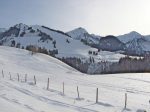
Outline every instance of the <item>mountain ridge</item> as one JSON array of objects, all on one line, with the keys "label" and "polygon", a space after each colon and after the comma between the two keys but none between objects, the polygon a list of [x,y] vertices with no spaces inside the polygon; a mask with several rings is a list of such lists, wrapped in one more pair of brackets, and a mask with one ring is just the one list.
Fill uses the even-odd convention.
[{"label": "mountain ridge", "polygon": [[[117,36],[113,36],[112,38],[106,38],[109,36],[103,37],[97,35],[91,34],[89,34],[84,28],[80,27],[75,29],[67,32],[65,32],[58,30],[53,29],[45,26],[35,25],[28,25],[21,23],[19,23],[1,33],[0,34],[0,41],[1,45],[7,45],[11,46],[11,42],[13,39],[15,40],[19,40],[19,39],[23,41],[21,38],[14,38],[16,37],[26,37],[28,38],[23,39],[27,41],[31,44],[36,44],[39,42],[35,42],[33,41],[38,39],[36,38],[39,38],[38,41],[46,42],[44,46],[44,42],[42,45],[40,43],[40,47],[47,47],[46,43],[51,43],[51,45],[54,40],[55,42],[55,36],[56,38],[56,39],[62,37],[67,43],[68,44],[72,41],[78,41],[78,43],[82,42],[85,46],[88,46],[92,48],[96,48],[96,49],[112,51],[113,52],[119,50],[124,51],[125,54],[134,55],[143,55],[150,52],[150,37],[149,35],[147,36],[142,35],[135,31],[130,32],[126,34]],[[112,44],[112,46],[110,48],[108,45],[107,49],[105,49],[108,44]],[[109,39],[109,43],[107,43],[103,44],[103,43],[106,39],[107,42]],[[141,40],[144,39],[143,41],[139,41],[137,40]],[[114,41],[114,40],[116,40],[115,44]],[[67,49],[69,48],[65,48],[63,49]],[[143,44],[146,43],[146,45]],[[117,45],[118,47],[118,48],[116,47]],[[101,41],[104,40],[103,42]],[[135,44],[138,43],[140,44]],[[140,51],[139,49],[140,47]]]}]

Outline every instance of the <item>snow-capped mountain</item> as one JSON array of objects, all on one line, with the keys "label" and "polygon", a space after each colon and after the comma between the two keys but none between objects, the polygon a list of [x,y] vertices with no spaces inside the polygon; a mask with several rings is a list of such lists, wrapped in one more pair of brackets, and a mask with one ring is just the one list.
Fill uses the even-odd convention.
[{"label": "snow-capped mountain", "polygon": [[124,43],[126,43],[133,40],[134,39],[142,38],[143,36],[137,32],[133,31],[132,32],[122,35],[118,36],[118,39]]},{"label": "snow-capped mountain", "polygon": [[[125,57],[125,55],[118,53],[112,53],[108,51],[98,51],[98,49],[96,48],[91,47],[89,44],[85,44],[83,41],[76,39],[73,38],[69,35],[68,34],[61,31],[52,29],[44,26],[34,25],[29,26],[21,23],[22,24],[13,25],[15,26],[9,28],[8,30],[1,34],[0,35],[0,43],[1,45],[15,47],[23,49],[31,50],[33,46],[38,49],[38,52],[54,56],[59,59],[82,72],[86,73],[88,69],[88,66],[92,63],[97,63],[103,61],[114,62],[118,62],[121,57]],[[86,35],[90,35],[91,34],[86,33]],[[111,57],[115,57],[116,58],[111,58]],[[116,56],[117,54],[117,58]],[[92,58],[92,62],[91,60]]]},{"label": "snow-capped mountain", "polygon": [[[4,32],[0,34],[0,45],[15,47],[23,49],[31,50],[30,48],[34,47],[37,48],[38,52],[54,56],[64,62],[80,71],[84,73],[101,73],[99,67],[103,67],[104,66],[100,63],[107,64],[104,62],[107,62],[109,66],[110,64],[118,62],[121,58],[126,56],[127,55],[134,55],[139,56],[144,55],[148,53],[150,53],[150,44],[149,37],[139,36],[140,35],[134,32],[133,32],[128,35],[134,34],[138,36],[131,36],[135,38],[132,38],[129,42],[129,40],[125,43],[120,40],[116,37],[111,35],[105,37],[101,37],[90,34],[85,30],[83,28],[79,28],[75,30],[72,31],[72,35],[68,33],[66,33],[62,31],[52,29],[45,26],[35,25],[27,25],[20,23],[22,24],[19,24],[15,25]],[[98,69],[91,69],[96,66],[99,66]],[[126,38],[126,34],[124,38]],[[74,33],[77,32],[79,33]]]},{"label": "snow-capped mountain", "polygon": [[142,55],[140,54],[144,55],[147,51],[148,54],[150,51],[150,42],[148,41],[146,40],[148,39],[142,38],[135,38],[137,39],[133,39],[133,40],[128,42],[127,44],[126,42],[127,52],[129,52],[129,54],[133,54]]},{"label": "snow-capped mountain", "polygon": [[[34,45],[39,47],[47,49],[47,51],[51,50],[58,50],[58,54],[56,54],[56,57],[60,58],[65,57],[79,57],[83,59],[87,59],[92,56],[93,57],[94,57],[96,61],[100,61],[105,60],[105,58],[104,54],[108,56],[106,57],[111,57],[112,55],[110,52],[106,51],[96,52],[98,51],[97,49],[85,44],[79,40],[71,37],[67,34],[61,31],[52,29],[49,28],[44,26],[34,25],[29,26],[21,23],[22,24],[18,24],[12,27],[8,30],[2,34],[0,36],[0,40],[2,45],[8,46],[12,46],[16,47],[17,46],[20,48],[25,48],[30,45]],[[120,57],[124,57],[124,55],[117,53],[118,57],[116,58],[111,59],[107,58],[107,60],[112,61],[118,61]],[[89,51],[97,53],[97,55],[89,54]],[[12,45],[12,42],[15,41],[15,45]],[[54,41],[56,41],[56,45],[53,44]],[[115,53],[112,54],[115,55]],[[80,27],[79,29],[81,29]]]},{"label": "snow-capped mountain", "polygon": [[80,40],[86,44],[92,45],[93,44],[98,44],[101,37],[97,35],[91,34],[89,34],[84,28],[78,27],[80,28],[77,28],[71,31],[67,32],[67,34],[71,36],[73,38],[77,40]]},{"label": "snow-capped mountain", "polygon": [[[30,45],[34,45],[39,47],[47,49],[47,51],[52,50],[58,50],[58,52],[57,56],[60,57],[72,57],[77,56],[84,57],[88,57],[88,52],[89,50],[93,51],[97,51],[97,49],[96,49],[84,44],[80,41],[72,38],[64,32],[48,28],[48,27],[36,25],[29,26],[24,24],[18,24],[12,27],[8,30],[0,35],[0,40],[2,45],[13,46],[12,43],[13,42],[15,41],[15,46],[19,45],[20,48],[25,48]],[[55,45],[54,47],[54,43],[55,41]]]},{"label": "snow-capped mountain", "polygon": [[144,38],[145,40],[150,42],[150,35],[145,35]]},{"label": "snow-capped mountain", "polygon": [[134,31],[130,32],[130,33],[119,36],[117,38],[124,43],[125,43],[126,47],[126,53],[130,55],[145,55],[147,52],[149,55],[150,49],[150,37],[149,35],[147,36],[142,35],[137,32]]},{"label": "snow-capped mountain", "polygon": [[2,33],[6,31],[6,29],[4,28],[0,28],[0,33]]},{"label": "snow-capped mountain", "polygon": [[[76,56],[89,58],[88,53],[90,51],[97,51],[97,49],[99,49],[113,52],[120,51],[123,53],[137,55],[142,55],[150,51],[150,36],[144,36],[134,31],[131,32],[127,34],[118,36],[117,37],[113,36],[110,37],[112,38],[107,38],[111,36],[101,37],[93,34],[89,34],[85,29],[80,27],[66,33],[62,31],[52,29],[44,26],[34,25],[26,25],[21,23],[16,25],[15,25],[7,30],[1,33],[0,34],[0,44],[2,45],[13,46],[23,48],[25,48],[30,45],[38,46],[39,47],[44,48],[48,51],[58,50],[58,52],[57,56],[62,58],[63,57],[72,57]],[[14,45],[12,45],[12,41]]]},{"label": "snow-capped mountain", "polygon": [[86,33],[88,33],[84,28],[80,27],[78,28],[77,28],[71,31],[67,32],[71,37],[75,39],[79,39],[79,41],[82,37],[80,36],[82,36]]}]

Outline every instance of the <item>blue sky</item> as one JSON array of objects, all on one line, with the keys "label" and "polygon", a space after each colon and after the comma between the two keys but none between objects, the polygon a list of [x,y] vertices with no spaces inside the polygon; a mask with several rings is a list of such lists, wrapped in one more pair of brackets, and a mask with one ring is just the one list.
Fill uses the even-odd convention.
[{"label": "blue sky", "polygon": [[8,27],[18,23],[24,23],[30,25],[38,24],[41,25],[45,25],[51,28],[67,31],[71,30],[77,27],[84,27],[88,32],[97,34],[102,35],[106,35],[110,34],[117,35],[126,33],[134,30],[140,33],[145,34],[150,34],[150,0],[0,0],[0,27]]}]

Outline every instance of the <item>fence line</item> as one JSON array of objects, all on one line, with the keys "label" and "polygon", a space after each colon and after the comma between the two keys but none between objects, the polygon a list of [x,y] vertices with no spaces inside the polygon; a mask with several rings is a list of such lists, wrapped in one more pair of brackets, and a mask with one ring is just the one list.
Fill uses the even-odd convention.
[{"label": "fence line", "polygon": [[18,73],[17,72],[18,81],[19,83],[20,78]]},{"label": "fence line", "polygon": [[78,99],[80,99],[80,96],[78,86],[77,87],[77,91]]},{"label": "fence line", "polygon": [[9,71],[10,80],[12,80],[10,72]]},{"label": "fence line", "polygon": [[[127,97],[128,99],[127,93],[125,93],[124,104],[124,109],[128,108],[127,107]],[[79,100],[80,98],[79,86],[76,87],[77,93],[77,98],[75,99]],[[99,95],[99,91],[97,87],[96,90],[96,103],[100,102],[98,101]],[[62,93],[64,96],[65,92],[65,85],[63,81],[62,86]],[[20,82],[21,82],[20,79],[20,75],[21,74],[17,73],[17,81]],[[50,78],[48,78],[47,81],[47,90],[49,90],[49,86]],[[37,81],[35,76],[34,74],[33,82],[34,80],[34,85],[38,84],[37,83]],[[27,82],[28,79],[26,78],[28,78],[26,73],[24,77],[24,82]],[[9,79],[12,80],[12,76],[10,72],[7,74],[9,75]],[[2,76],[4,79],[4,72],[2,69]]]},{"label": "fence line", "polygon": [[98,87],[96,90],[96,103],[98,103]]},{"label": "fence line", "polygon": [[47,84],[47,90],[49,90],[49,79],[48,77]]},{"label": "fence line", "polygon": [[27,74],[25,74],[25,82],[27,82]]},{"label": "fence line", "polygon": [[64,81],[63,83],[63,96],[64,94]]}]

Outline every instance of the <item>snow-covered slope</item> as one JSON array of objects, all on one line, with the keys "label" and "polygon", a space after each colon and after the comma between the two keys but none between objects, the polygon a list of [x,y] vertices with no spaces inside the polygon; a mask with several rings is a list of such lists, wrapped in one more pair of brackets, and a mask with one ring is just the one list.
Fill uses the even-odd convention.
[{"label": "snow-covered slope", "polygon": [[146,40],[150,42],[150,35],[146,35],[144,36],[145,40]]},{"label": "snow-covered slope", "polygon": [[[65,64],[56,59],[49,56],[43,54],[39,54],[31,55],[29,51],[13,48],[0,46],[0,69],[3,69],[4,77],[2,79],[2,73],[0,73],[0,112],[145,112],[139,110],[145,110],[149,112],[149,104],[150,88],[150,74],[128,74],[96,75],[90,76],[81,73],[77,71]],[[126,93],[128,94],[127,109],[124,109],[124,94]],[[96,88],[99,88],[99,98],[98,103],[95,103],[95,98]],[[48,76],[50,79],[50,83],[49,90],[46,90],[47,86],[47,80]],[[65,95],[62,94],[62,81],[65,85]],[[35,75],[37,82],[36,86],[33,83],[33,76]],[[80,97],[79,99],[76,90],[78,85],[79,89]],[[24,82],[25,74],[28,74],[27,81],[28,82]],[[19,83],[17,80],[17,73],[19,73],[20,79]],[[10,73],[11,75],[11,81],[10,78]]]},{"label": "snow-covered slope", "polygon": [[[119,53],[114,52],[114,53],[107,51],[100,51],[99,53],[98,49],[92,47],[87,44],[83,43],[81,40],[75,39],[68,35],[68,34],[58,30],[51,29],[47,27],[44,26],[34,25],[29,26],[21,23],[22,24],[18,24],[12,27],[8,30],[0,35],[0,44],[4,45],[5,46],[10,46],[19,48],[23,49],[27,49],[28,47],[32,45],[38,47],[39,51],[37,52],[41,52],[41,49],[44,49],[42,53],[48,54],[49,55],[53,55],[54,51],[58,51],[55,55],[56,58],[58,58],[68,64],[72,66],[78,70],[84,72],[82,73],[87,73],[89,65],[94,62],[96,63],[104,61],[113,62],[117,62],[121,58],[126,56]],[[85,32],[83,29],[79,28],[80,32],[77,33],[83,32],[81,33]],[[92,39],[94,39],[90,37],[90,41],[89,39],[88,42],[91,42],[91,39]],[[92,40],[92,42],[96,43],[94,41],[94,40]],[[86,35],[90,35],[91,36],[90,34],[86,34]],[[91,73],[92,72],[91,70],[93,69],[90,69]],[[79,60],[79,62],[76,61]],[[55,46],[54,44],[55,41]],[[46,53],[45,51],[46,48]],[[90,60],[92,59],[93,61]],[[90,53],[91,51],[91,55]]]},{"label": "snow-covered slope", "polygon": [[6,29],[4,28],[0,28],[0,33],[2,33],[6,31]]},{"label": "snow-covered slope", "polygon": [[81,34],[83,37],[83,34],[88,33],[84,28],[78,27],[80,28],[77,28],[71,31],[67,32],[72,38],[77,39],[81,39]]},{"label": "snow-covered slope", "polygon": [[124,43],[126,43],[133,40],[134,39],[142,38],[143,36],[140,34],[134,31],[130,32],[130,33],[118,36],[118,39]]},{"label": "snow-covered slope", "polygon": [[[75,57],[73,56],[78,57],[88,57],[88,52],[89,50],[93,50],[95,51],[97,50],[93,48],[84,44],[78,40],[75,40],[65,35],[63,35],[57,32],[51,31],[47,29],[42,28],[39,26],[38,28],[37,26],[32,28],[37,29],[38,29],[45,33],[49,35],[55,40],[56,40],[56,47],[59,51],[58,55],[56,56],[61,57]],[[50,48],[53,48],[53,45],[50,46],[49,44]],[[67,41],[68,39],[69,43]]]},{"label": "snow-covered slope", "polygon": [[71,31],[70,31],[66,33],[72,37],[72,38],[77,40],[81,40],[87,43],[88,44],[98,44],[101,37],[97,35],[91,34],[89,34],[84,28],[78,27],[80,28],[77,28]]},{"label": "snow-covered slope", "polygon": [[[144,36],[134,31],[131,32],[127,34],[116,37],[115,36],[111,36],[115,38],[116,42],[112,41],[115,39],[111,38],[108,42],[108,38],[103,38],[99,36],[93,34],[89,34],[84,28],[77,28],[71,31],[66,33],[61,31],[48,28],[48,27],[36,25],[33,25],[29,26],[21,23],[14,26],[9,28],[9,29],[2,33],[0,33],[0,45],[10,46],[22,48],[26,49],[25,48],[30,45],[39,46],[37,47],[45,48],[48,52],[50,51],[52,52],[58,50],[58,55],[56,52],[56,57],[62,58],[63,57],[75,57],[87,59],[89,58],[88,51],[93,51],[97,52],[97,49],[105,50],[113,52],[116,51],[120,50],[128,55],[132,54],[133,55],[142,55],[146,53],[144,52],[149,53],[150,51],[150,41],[149,36]],[[56,42],[56,44],[54,47],[54,42]],[[14,42],[15,40],[15,44],[14,46]]]},{"label": "snow-covered slope", "polygon": [[[80,40],[72,38],[70,36],[63,32],[56,30],[51,29],[43,26],[36,25],[28,26],[24,24],[17,24],[6,32],[1,38],[2,38],[1,40],[5,46],[11,46],[13,40],[15,40],[15,46],[18,44],[20,44],[19,48],[24,48],[24,50],[27,46],[32,45],[38,46],[42,48],[46,48],[48,50],[46,51],[58,49],[58,54],[56,54],[56,57],[60,58],[65,57],[74,57],[81,58],[84,60],[88,60],[91,56],[95,58],[96,62],[101,61],[117,61],[122,57],[124,57],[124,55],[117,53],[113,53],[106,51],[102,51],[97,54],[99,55],[89,55],[89,51],[92,51],[97,52],[97,49],[91,47],[81,42]],[[86,32],[83,28],[76,29],[76,34],[78,35],[82,34]],[[91,37],[90,38],[90,40],[93,39],[92,42],[98,42],[98,37],[92,34],[91,36],[95,36],[95,39]],[[56,48],[54,48],[53,42],[56,41]],[[118,55],[117,56],[117,57],[114,56]],[[88,35],[90,34],[85,34]],[[105,53],[105,57],[104,55]]]},{"label": "snow-covered slope", "polygon": [[99,52],[97,56],[94,57],[97,62],[103,61],[114,62],[118,62],[120,58],[122,58],[126,56],[124,55],[116,52],[102,51],[100,52]]},{"label": "snow-covered slope", "polygon": [[[67,35],[67,34],[52,29],[37,25],[32,26],[28,26],[23,24],[18,24],[13,27],[15,28],[5,33],[7,34],[3,36],[1,40],[3,43],[3,45],[11,46],[13,40],[15,40],[16,46],[19,42],[20,46],[20,48],[24,47],[25,48],[29,45],[33,45],[38,46],[42,48],[46,48],[49,52],[49,50],[53,50],[57,49],[58,50],[58,54],[57,57],[75,57],[73,56],[80,57],[84,57],[84,58],[88,57],[88,52],[89,50],[96,51],[96,49],[84,44],[78,40],[75,40],[68,36]],[[56,48],[54,47],[53,42],[56,41]],[[17,31],[15,33],[14,30],[15,29],[17,29]]]},{"label": "snow-covered slope", "polygon": [[135,55],[144,55],[146,53],[150,52],[150,39],[149,39],[150,37],[148,36],[144,36],[134,31],[133,31],[129,33],[124,35],[118,36],[118,39],[124,43],[125,43],[126,47],[126,51],[130,56],[130,54]]},{"label": "snow-covered slope", "polygon": [[145,52],[149,52],[150,50],[150,43],[145,37],[143,38],[139,38],[133,39],[133,40],[128,42],[127,44],[126,42],[127,50],[133,52],[133,54],[140,54],[138,55],[143,54],[144,56]]}]

